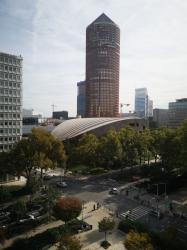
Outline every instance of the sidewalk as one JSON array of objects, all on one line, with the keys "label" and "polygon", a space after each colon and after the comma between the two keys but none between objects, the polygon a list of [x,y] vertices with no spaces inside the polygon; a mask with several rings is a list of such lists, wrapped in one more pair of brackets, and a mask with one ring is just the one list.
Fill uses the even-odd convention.
[{"label": "sidewalk", "polygon": [[[95,204],[95,208],[97,203],[93,202],[87,202],[89,203],[85,203],[84,207],[83,212],[84,213],[79,216],[79,219],[82,219],[82,215],[85,221],[93,226],[93,230],[85,232],[79,234],[78,236],[80,240],[83,245],[83,250],[104,250],[102,249],[104,248],[100,247],[100,242],[104,240],[104,233],[98,231],[98,222],[104,218],[104,217],[108,217],[111,216],[111,211],[104,207],[100,207],[99,209],[93,210]],[[56,227],[63,224],[63,222],[59,220],[46,224],[44,224],[40,226],[21,235],[19,235],[8,240],[4,242],[6,243],[1,247],[0,245],[0,249],[3,249],[8,247],[12,244],[14,240],[24,238],[31,237],[44,231],[50,228]],[[124,250],[123,242],[124,238],[124,234],[117,230],[117,218],[114,218],[116,222],[116,224],[115,228],[112,233],[108,233],[107,236],[107,240],[111,243],[111,247],[107,248],[110,250]],[[51,247],[50,246],[49,250],[56,250],[56,245],[55,245]]]},{"label": "sidewalk", "polygon": [[[90,202],[85,204],[83,212],[83,217],[85,221],[93,226],[93,230],[85,232],[78,234],[77,238],[78,237],[83,245],[83,250],[104,250],[102,249],[104,248],[100,247],[100,242],[104,241],[104,234],[103,232],[99,232],[98,227],[98,222],[104,218],[104,217],[108,217],[110,216],[110,212],[107,208],[103,207],[98,208],[100,209],[93,210],[94,205],[94,203],[96,207],[96,202]],[[117,230],[117,224],[116,222],[116,226],[112,233],[108,233],[107,236],[107,240],[111,243],[111,247],[107,248],[110,250],[125,250],[124,245],[123,247],[124,234]],[[51,250],[56,250],[57,246],[55,246],[55,245],[48,249]],[[80,215],[79,219],[82,219],[82,215]],[[117,222],[117,218],[113,218],[116,220]]]}]

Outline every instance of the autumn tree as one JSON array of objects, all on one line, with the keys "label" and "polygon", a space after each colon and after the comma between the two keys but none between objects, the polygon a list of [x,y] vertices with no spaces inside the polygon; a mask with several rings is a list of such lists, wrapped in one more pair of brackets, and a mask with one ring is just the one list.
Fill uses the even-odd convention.
[{"label": "autumn tree", "polygon": [[77,218],[80,214],[82,209],[82,205],[81,200],[75,197],[70,197],[70,196],[68,197],[64,197],[59,199],[56,203],[53,209],[54,211],[54,215],[56,218],[61,220],[65,222],[66,223],[71,220]]},{"label": "autumn tree", "polygon": [[42,177],[43,170],[47,170],[49,168],[62,167],[64,162],[66,161],[66,157],[64,149],[62,142],[59,141],[50,134],[42,129],[33,129],[31,134],[29,135],[27,139],[23,139],[15,144],[14,149],[10,152],[11,158],[10,162],[12,166],[12,173],[15,173],[17,175],[25,174],[27,181],[27,188],[31,185],[33,175],[38,168],[41,169],[41,175]]},{"label": "autumn tree", "polygon": [[104,239],[105,243],[107,240],[107,233],[108,231],[112,231],[115,225],[115,224],[114,220],[109,217],[104,217],[98,224],[99,230],[100,232],[104,232],[105,236],[105,241]]},{"label": "autumn tree", "polygon": [[153,247],[151,243],[151,240],[147,233],[139,233],[135,231],[132,230],[125,236],[124,245],[127,250],[153,250]]},{"label": "autumn tree", "polygon": [[79,239],[73,236],[67,235],[65,235],[61,237],[59,245],[57,248],[57,250],[81,250],[82,248],[82,246]]}]

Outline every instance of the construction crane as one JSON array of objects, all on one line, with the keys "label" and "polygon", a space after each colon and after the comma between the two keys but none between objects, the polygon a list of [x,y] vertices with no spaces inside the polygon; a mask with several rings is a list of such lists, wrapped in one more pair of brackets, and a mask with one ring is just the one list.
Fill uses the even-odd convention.
[{"label": "construction crane", "polygon": [[127,107],[131,105],[129,103],[123,104],[125,103],[120,103],[120,112],[122,115],[122,111],[124,110],[122,110],[125,105]]},{"label": "construction crane", "polygon": [[52,112],[54,112],[55,107],[58,107],[54,104],[50,105],[52,106]]}]

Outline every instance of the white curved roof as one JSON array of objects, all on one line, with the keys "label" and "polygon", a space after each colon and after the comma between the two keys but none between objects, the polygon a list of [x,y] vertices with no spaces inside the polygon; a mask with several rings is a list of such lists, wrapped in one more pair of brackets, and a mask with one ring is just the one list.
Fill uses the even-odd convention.
[{"label": "white curved roof", "polygon": [[136,117],[116,118],[106,118],[102,117],[104,118],[79,118],[75,119],[67,120],[63,122],[55,128],[52,132],[52,134],[56,137],[61,140],[64,140],[72,138],[77,136],[95,129],[100,127],[114,123],[125,120],[139,119],[141,118]]}]

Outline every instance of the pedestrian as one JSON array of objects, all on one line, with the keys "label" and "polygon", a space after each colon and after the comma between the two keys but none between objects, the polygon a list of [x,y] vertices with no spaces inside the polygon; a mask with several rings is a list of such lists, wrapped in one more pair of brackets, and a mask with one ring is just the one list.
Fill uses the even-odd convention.
[{"label": "pedestrian", "polygon": [[99,209],[100,205],[98,201],[97,204],[97,209]]},{"label": "pedestrian", "polygon": [[96,207],[94,203],[93,208],[94,212]]}]

